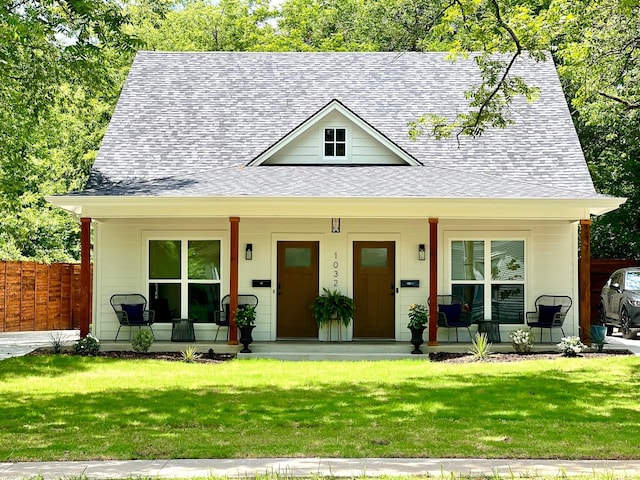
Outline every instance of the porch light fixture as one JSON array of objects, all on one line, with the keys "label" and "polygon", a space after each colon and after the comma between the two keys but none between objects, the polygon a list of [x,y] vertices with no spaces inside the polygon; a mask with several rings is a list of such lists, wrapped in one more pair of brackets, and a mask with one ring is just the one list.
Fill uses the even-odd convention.
[{"label": "porch light fixture", "polygon": [[419,244],[418,249],[418,260],[421,261],[425,261],[426,257],[426,255],[425,244]]},{"label": "porch light fixture", "polygon": [[245,255],[245,259],[248,260],[252,260],[252,245],[253,244],[250,243],[246,244]]},{"label": "porch light fixture", "polygon": [[341,222],[340,218],[332,218],[331,221],[331,229],[332,233],[340,233],[340,222]]}]

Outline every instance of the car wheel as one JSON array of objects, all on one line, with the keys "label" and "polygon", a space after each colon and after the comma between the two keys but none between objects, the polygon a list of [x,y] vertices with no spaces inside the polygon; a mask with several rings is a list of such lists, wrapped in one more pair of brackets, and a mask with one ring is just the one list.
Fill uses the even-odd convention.
[{"label": "car wheel", "polygon": [[599,306],[599,311],[600,323],[601,325],[606,327],[606,334],[607,336],[611,336],[613,332],[613,326],[609,325],[608,326],[607,319],[605,309],[603,304],[601,302]]},{"label": "car wheel", "polygon": [[623,338],[628,339],[632,338],[636,335],[631,332],[630,327],[630,319],[628,314],[625,308],[623,308],[620,313],[620,330],[623,336]]}]

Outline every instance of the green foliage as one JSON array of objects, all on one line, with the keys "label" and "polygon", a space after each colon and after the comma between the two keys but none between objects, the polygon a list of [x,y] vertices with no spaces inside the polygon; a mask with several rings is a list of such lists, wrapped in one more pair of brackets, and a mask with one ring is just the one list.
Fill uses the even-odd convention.
[{"label": "green foliage", "polygon": [[256,315],[255,311],[256,307],[248,305],[240,305],[236,311],[235,316],[235,321],[238,328],[244,327],[255,324]]},{"label": "green foliage", "polygon": [[74,355],[87,356],[94,356],[98,355],[101,347],[98,339],[90,333],[84,338],[79,340],[73,345],[72,350]]},{"label": "green foliage", "polygon": [[189,346],[183,351],[181,353],[183,360],[186,363],[192,363],[194,362],[201,357],[201,354],[197,352],[197,348],[194,346]]},{"label": "green foliage", "polygon": [[155,339],[153,333],[150,329],[146,328],[140,328],[138,332],[134,336],[131,341],[132,347],[134,351],[143,353],[147,352],[153,343]]},{"label": "green foliage", "polygon": [[488,341],[487,333],[476,333],[472,340],[472,344],[471,348],[469,352],[475,359],[480,360],[485,360],[489,357],[492,352],[491,349],[492,343]]},{"label": "green foliage", "polygon": [[50,336],[50,343],[54,354],[59,354],[62,352],[62,348],[64,343],[62,334],[59,332],[55,332],[57,333],[52,333]]},{"label": "green foliage", "polygon": [[345,326],[349,326],[354,314],[354,303],[351,298],[342,294],[337,290],[330,290],[323,287],[323,294],[317,297],[312,304],[310,308],[318,326],[327,324],[334,319],[340,322]]},{"label": "green foliage", "polygon": [[409,308],[409,319],[408,328],[419,328],[424,326],[428,324],[429,319],[428,314],[428,309],[426,305],[418,304],[411,304]]}]

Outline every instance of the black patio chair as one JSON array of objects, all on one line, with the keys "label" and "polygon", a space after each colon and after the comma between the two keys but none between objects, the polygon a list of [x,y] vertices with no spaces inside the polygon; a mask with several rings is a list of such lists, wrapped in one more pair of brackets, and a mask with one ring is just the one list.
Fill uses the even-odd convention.
[{"label": "black patio chair", "polygon": [[468,308],[466,310],[461,297],[454,295],[437,295],[438,317],[437,328],[447,328],[447,340],[449,343],[450,333],[451,329],[455,329],[456,335],[456,342],[459,342],[458,328],[466,328],[471,339],[470,327],[472,323],[472,315]]},{"label": "black patio chair", "polygon": [[[217,341],[218,334],[221,327],[227,327],[227,341],[229,336],[230,310],[230,295],[225,295],[221,301],[221,310],[216,312],[215,322],[218,328],[213,342]],[[258,299],[257,296],[250,294],[238,294],[238,309],[248,306],[257,307],[258,303]]]},{"label": "black patio chair", "polygon": [[154,310],[147,310],[147,300],[142,294],[113,294],[110,299],[110,303],[119,321],[119,327],[114,342],[116,342],[121,328],[124,326],[129,328],[129,341],[131,338],[131,327],[139,327],[148,326],[155,338],[151,326],[154,324],[155,314]]},{"label": "black patio chair", "polygon": [[525,317],[526,324],[532,328],[540,328],[540,340],[542,340],[542,332],[544,328],[549,329],[549,335],[550,343],[552,340],[552,329],[559,328],[562,332],[563,336],[566,336],[563,328],[563,324],[567,314],[572,305],[572,300],[569,296],[547,295],[541,295],[535,301],[535,311],[530,312],[526,312]]}]

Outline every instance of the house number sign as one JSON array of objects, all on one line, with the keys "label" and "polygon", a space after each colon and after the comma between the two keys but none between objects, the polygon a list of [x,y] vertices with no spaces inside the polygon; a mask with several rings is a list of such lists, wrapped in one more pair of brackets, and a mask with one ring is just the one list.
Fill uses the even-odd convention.
[{"label": "house number sign", "polygon": [[334,258],[332,266],[333,268],[333,287],[338,287],[339,285],[339,280],[340,276],[339,269],[340,264],[338,260],[338,256],[337,252],[334,252]]}]

